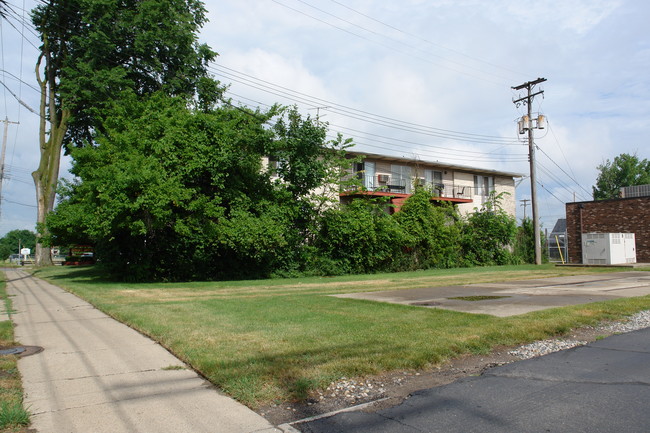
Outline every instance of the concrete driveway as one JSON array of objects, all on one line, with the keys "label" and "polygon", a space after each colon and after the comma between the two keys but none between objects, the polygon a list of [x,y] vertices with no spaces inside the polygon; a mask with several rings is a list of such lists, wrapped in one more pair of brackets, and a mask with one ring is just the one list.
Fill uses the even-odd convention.
[{"label": "concrete driveway", "polygon": [[471,285],[464,285],[390,291],[383,291],[336,295],[336,297],[368,300],[451,310],[470,313],[485,314],[503,317],[556,307],[589,303],[627,297],[650,295],[650,272],[638,271],[622,272],[536,279]]}]

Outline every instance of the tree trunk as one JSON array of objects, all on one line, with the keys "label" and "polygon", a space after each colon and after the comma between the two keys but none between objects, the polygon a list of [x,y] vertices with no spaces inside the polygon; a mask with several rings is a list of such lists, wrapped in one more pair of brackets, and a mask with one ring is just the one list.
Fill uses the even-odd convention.
[{"label": "tree trunk", "polygon": [[[42,239],[48,235],[47,228],[45,222],[47,215],[54,208],[63,140],[67,130],[67,123],[71,113],[66,109],[57,109],[55,98],[56,79],[52,71],[49,67],[51,59],[48,50],[47,38],[44,38],[44,47],[43,52],[39,57],[36,67],[36,74],[41,93],[39,135],[40,162],[37,170],[32,173],[36,189],[37,207],[37,225],[38,231],[35,256],[37,266],[48,266],[53,264],[49,247],[43,245]],[[44,77],[40,76],[40,68],[42,59],[45,58]],[[47,128],[48,120],[50,125],[49,132]]]},{"label": "tree trunk", "polygon": [[47,266],[52,265],[52,258],[50,252],[50,248],[43,245],[41,239],[42,237],[46,237],[48,233],[45,224],[45,219],[48,213],[54,208],[60,161],[62,142],[62,138],[65,133],[58,128],[53,127],[51,131],[50,137],[41,148],[41,157],[39,168],[32,173],[36,189],[37,205],[37,222],[38,232],[35,255],[36,263],[37,266]]}]

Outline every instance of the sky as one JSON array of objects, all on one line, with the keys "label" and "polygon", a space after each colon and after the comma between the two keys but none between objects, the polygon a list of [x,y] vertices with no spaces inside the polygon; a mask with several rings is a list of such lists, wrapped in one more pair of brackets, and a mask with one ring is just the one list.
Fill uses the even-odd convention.
[{"label": "sky", "polygon": [[[516,187],[517,217],[530,216],[530,185],[527,140],[517,132],[517,121],[528,107],[511,102],[526,95],[511,88],[542,77],[548,80],[534,88],[544,93],[536,96],[531,107],[535,117],[542,113],[548,120],[547,128],[535,131],[539,212],[542,226],[550,231],[558,218],[564,218],[564,203],[590,200],[599,165],[625,152],[649,159],[646,135],[650,125],[650,34],[647,30],[650,3],[642,0],[539,0],[535,2],[462,0],[206,0],[209,21],[198,37],[220,54],[209,69],[227,88],[233,104],[264,108],[272,104],[297,105],[299,111],[329,124],[330,137],[340,133],[356,143],[354,150],[519,173],[524,176]],[[2,90],[0,104],[0,119],[8,119],[7,130],[5,169],[0,205],[0,235],[17,228],[34,230],[36,215],[34,186],[30,174],[38,165],[38,117],[26,107],[39,107],[34,71],[39,43],[33,29],[12,17],[1,22]],[[34,0],[8,0],[18,18],[25,12],[26,21]],[[60,175],[69,177],[70,160],[64,159]]]}]

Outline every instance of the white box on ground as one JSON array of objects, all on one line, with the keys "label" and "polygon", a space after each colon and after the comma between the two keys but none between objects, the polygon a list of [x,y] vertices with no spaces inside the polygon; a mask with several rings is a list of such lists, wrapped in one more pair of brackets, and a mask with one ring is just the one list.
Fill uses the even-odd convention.
[{"label": "white box on ground", "polygon": [[597,264],[615,264],[636,263],[635,233],[584,233],[582,236],[582,263],[594,265]]}]

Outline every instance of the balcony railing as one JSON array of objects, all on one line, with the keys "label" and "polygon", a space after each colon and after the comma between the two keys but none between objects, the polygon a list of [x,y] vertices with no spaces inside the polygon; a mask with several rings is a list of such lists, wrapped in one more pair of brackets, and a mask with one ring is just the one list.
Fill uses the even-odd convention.
[{"label": "balcony railing", "polygon": [[[364,176],[362,179],[362,186],[369,191],[400,193],[412,193],[412,180],[396,179],[389,176],[381,177],[381,182],[379,176]],[[421,186],[431,191],[433,197],[438,197],[464,199],[473,199],[473,187],[461,185],[457,185],[452,182],[423,182],[419,180]],[[347,192],[355,188],[346,188]]]}]

